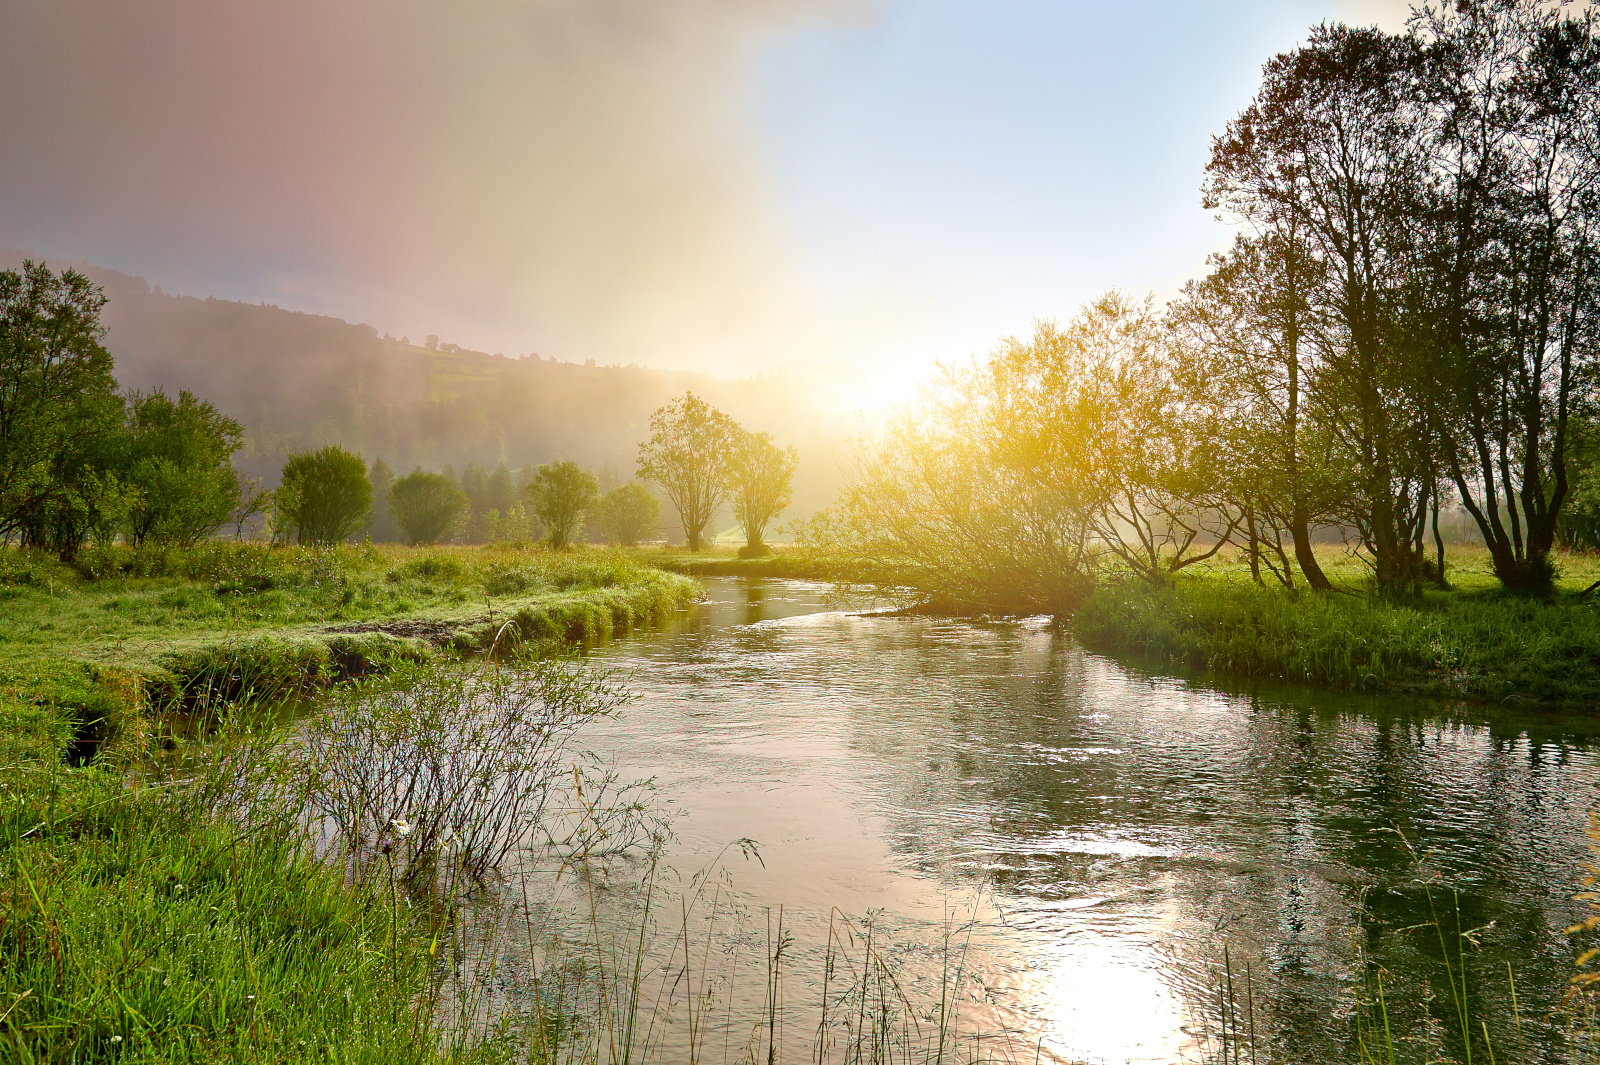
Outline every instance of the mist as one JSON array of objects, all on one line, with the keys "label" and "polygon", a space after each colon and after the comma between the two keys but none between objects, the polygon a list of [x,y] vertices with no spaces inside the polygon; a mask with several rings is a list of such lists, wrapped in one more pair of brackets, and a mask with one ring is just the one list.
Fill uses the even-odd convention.
[{"label": "mist", "polygon": [[13,104],[0,118],[0,243],[136,271],[179,291],[281,303],[421,336],[430,332],[483,349],[725,370],[770,364],[803,353],[799,287],[787,268],[789,236],[770,197],[741,82],[773,36],[822,20],[860,18],[868,12],[847,0],[751,3],[728,0],[550,0],[440,5],[342,0],[240,6],[181,0],[139,5],[69,0],[12,6],[0,42],[0,89]]}]

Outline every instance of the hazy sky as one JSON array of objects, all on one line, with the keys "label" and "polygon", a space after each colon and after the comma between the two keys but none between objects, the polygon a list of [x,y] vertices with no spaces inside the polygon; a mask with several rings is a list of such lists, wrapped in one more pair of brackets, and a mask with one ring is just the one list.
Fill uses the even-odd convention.
[{"label": "hazy sky", "polygon": [[428,0],[275,0],[274,4],[199,0],[9,0],[0,26],[0,244],[137,272],[173,291],[257,300],[337,315],[418,339],[428,332],[483,350],[747,372],[795,359],[840,364],[883,378],[980,351],[1037,316],[1061,316],[1106,286],[1167,296],[1230,236],[1197,202],[1209,139],[1250,97],[1262,62],[1324,18],[1399,25],[1406,5],[1382,0],[1247,0],[1137,4],[928,0],[512,0],[442,4]]}]

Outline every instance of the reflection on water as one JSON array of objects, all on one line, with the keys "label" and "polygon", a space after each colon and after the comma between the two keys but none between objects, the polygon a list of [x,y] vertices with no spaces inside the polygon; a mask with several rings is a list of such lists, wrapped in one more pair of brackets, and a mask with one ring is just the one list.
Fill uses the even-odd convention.
[{"label": "reflection on water", "polygon": [[[1566,719],[1468,721],[1410,703],[1283,688],[1227,691],[1182,678],[1145,674],[1082,650],[1042,620],[978,623],[923,618],[856,616],[833,609],[815,584],[708,579],[710,600],[674,630],[619,642],[596,652],[606,663],[634,670],[635,701],[588,736],[591,746],[637,776],[653,776],[676,824],[671,863],[697,869],[742,836],[759,840],[763,863],[735,861],[736,887],[757,906],[784,904],[801,972],[817,965],[831,910],[882,911],[882,926],[906,943],[936,943],[952,907],[980,905],[970,958],[988,991],[970,1006],[997,1040],[1013,1042],[1021,1060],[1166,1061],[1201,1055],[1200,1021],[1214,999],[1224,943],[1235,966],[1250,965],[1261,1025],[1293,1060],[1352,1060],[1348,1026],[1339,1024],[1360,953],[1389,971],[1388,986],[1445,985],[1438,942],[1404,930],[1429,912],[1419,875],[1438,879],[1433,901],[1468,929],[1494,922],[1470,960],[1469,989],[1506,1048],[1516,1045],[1505,987],[1505,960],[1513,961],[1531,1061],[1560,1057],[1554,1020],[1574,952],[1565,935],[1584,858],[1581,828],[1600,776],[1587,726]],[[907,950],[904,980],[938,984],[937,961]],[[1407,1002],[1390,1001],[1398,1024],[1410,1024]],[[1420,869],[1398,834],[1417,844]]]}]

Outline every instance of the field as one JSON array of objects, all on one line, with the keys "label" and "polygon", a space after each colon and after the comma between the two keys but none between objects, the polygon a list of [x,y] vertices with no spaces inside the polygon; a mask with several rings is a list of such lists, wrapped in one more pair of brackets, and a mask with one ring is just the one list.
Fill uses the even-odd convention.
[{"label": "field", "polygon": [[695,583],[602,551],[362,547],[268,549],[258,544],[213,543],[190,551],[92,550],[71,566],[8,549],[0,559],[0,1061],[433,1060],[438,1046],[424,994],[434,967],[427,930],[410,901],[312,860],[297,827],[282,820],[246,828],[197,797],[195,784],[215,776],[286,700],[423,659],[446,665],[455,652],[597,638],[650,622],[697,595]]}]

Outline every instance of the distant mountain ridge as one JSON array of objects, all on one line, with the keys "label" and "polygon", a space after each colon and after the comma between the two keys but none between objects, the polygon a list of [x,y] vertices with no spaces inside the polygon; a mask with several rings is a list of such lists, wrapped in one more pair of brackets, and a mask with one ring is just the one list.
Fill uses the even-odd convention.
[{"label": "distant mountain ridge", "polygon": [[[649,414],[675,395],[691,389],[753,430],[770,430],[781,443],[794,443],[802,453],[793,512],[806,514],[832,500],[838,478],[835,453],[850,425],[845,417],[825,410],[804,374],[782,373],[728,380],[701,373],[492,355],[447,345],[439,351],[381,336],[372,326],[272,306],[164,293],[143,278],[100,267],[33,256],[57,269],[73,266],[103,288],[108,301],[102,316],[119,383],[125,389],[189,390],[246,424],[246,442],[236,462],[271,487],[287,452],[338,442],[372,460],[381,456],[396,472],[507,462],[512,468],[566,458],[631,479],[638,443],[647,437]],[[0,267],[14,267],[25,257],[22,252],[0,251]]]}]

